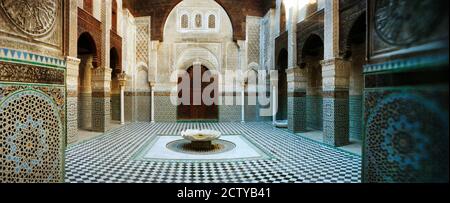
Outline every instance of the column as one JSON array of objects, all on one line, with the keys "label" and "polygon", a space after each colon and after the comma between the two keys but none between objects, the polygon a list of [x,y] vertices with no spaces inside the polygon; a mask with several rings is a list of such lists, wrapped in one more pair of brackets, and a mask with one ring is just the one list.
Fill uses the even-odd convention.
[{"label": "column", "polygon": [[272,104],[273,102],[272,111],[272,116],[273,114],[272,119],[273,125],[276,125],[277,117],[276,117],[278,110],[278,93],[277,89],[278,89],[276,85],[272,85]]},{"label": "column", "polygon": [[303,132],[307,132],[307,124],[306,115],[307,117],[306,108],[306,98],[307,78],[306,69],[294,68],[290,68],[287,70],[288,92],[288,129],[294,133]]},{"label": "column", "polygon": [[241,85],[241,123],[245,123],[245,85],[243,82]]},{"label": "column", "polygon": [[288,27],[288,69],[286,70],[288,86],[288,129],[294,133],[306,131],[306,77],[304,77],[306,74],[306,70],[299,68],[297,64],[297,29],[298,3],[293,3],[291,8],[289,12]]},{"label": "column", "polygon": [[111,73],[112,71],[110,67],[110,33],[111,25],[112,7],[111,0],[106,0],[102,3],[101,10],[102,32],[102,37],[101,52],[102,58],[100,66],[95,68],[93,71],[92,84],[93,84],[92,89],[92,130],[96,132],[106,132],[108,129],[110,124],[111,118],[110,112],[111,104],[110,94],[111,90]]},{"label": "column", "polygon": [[125,123],[125,96],[124,91],[126,84],[126,76],[125,72],[122,73],[117,75],[120,87],[120,108],[121,116],[120,121],[121,125],[124,125]]},{"label": "column", "polygon": [[111,86],[110,88],[111,78],[111,69],[104,68],[100,68],[100,67],[93,70],[92,87],[92,130],[96,132],[105,132],[109,129],[110,121],[111,123],[110,107],[111,103],[110,98],[110,94]]},{"label": "column", "polygon": [[65,49],[66,54],[67,74],[66,82],[67,84],[67,136],[67,144],[75,143],[77,141],[78,125],[78,85],[79,69],[80,61],[77,57],[77,36],[78,9],[77,0],[65,1],[65,10],[69,12],[65,12],[66,18],[70,22],[65,29],[66,46]]},{"label": "column", "polygon": [[155,123],[155,93],[154,89],[155,84],[154,82],[150,82],[151,92],[151,123]]},{"label": "column", "polygon": [[323,93],[323,123],[324,143],[333,146],[343,146],[349,144],[349,119],[348,115],[349,109],[349,69],[350,63],[340,58],[339,57],[339,1],[325,1],[325,12],[324,27],[325,31],[324,44],[324,61],[322,61]]},{"label": "column", "polygon": [[[236,107],[240,106],[238,104],[242,105],[240,111],[241,109],[241,123],[245,122],[244,118],[245,116],[245,89],[243,84],[245,80],[244,74],[247,68],[246,69],[247,59],[247,47],[245,41],[241,40],[237,40],[238,48],[238,54],[239,52],[238,60],[239,64],[240,76],[238,76],[237,81],[238,83],[236,88],[240,88],[241,101],[237,101],[237,98],[236,101]],[[236,90],[235,90],[233,95],[238,95],[239,89],[238,89]],[[238,117],[238,114],[235,116]]]}]

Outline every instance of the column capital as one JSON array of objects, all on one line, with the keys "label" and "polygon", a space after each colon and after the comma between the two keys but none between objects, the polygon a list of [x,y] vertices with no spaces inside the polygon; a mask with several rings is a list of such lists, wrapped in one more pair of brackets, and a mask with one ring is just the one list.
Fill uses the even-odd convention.
[{"label": "column capital", "polygon": [[245,47],[245,41],[243,40],[237,40],[237,44],[239,49],[244,49]]},{"label": "column capital", "polygon": [[126,86],[127,78],[127,74],[124,72],[121,73],[117,75],[120,87],[122,87]]},{"label": "column capital", "polygon": [[112,69],[108,67],[100,67],[96,68],[93,68],[92,71],[93,80],[97,79],[100,80],[111,80],[110,75],[111,77],[112,71]]},{"label": "column capital", "polygon": [[344,90],[349,88],[349,79],[351,64],[350,62],[341,58],[334,58],[330,59],[321,61],[322,68],[323,86],[323,90],[326,91],[333,91],[338,89],[342,89]]},{"label": "column capital", "polygon": [[290,68],[286,70],[286,74],[287,76],[288,82],[299,82],[304,81],[305,78],[306,80],[306,69],[301,69],[297,67],[298,68]]},{"label": "column capital", "polygon": [[152,42],[151,40],[151,50],[154,51],[158,50],[160,43],[161,42],[157,40],[153,40]]}]

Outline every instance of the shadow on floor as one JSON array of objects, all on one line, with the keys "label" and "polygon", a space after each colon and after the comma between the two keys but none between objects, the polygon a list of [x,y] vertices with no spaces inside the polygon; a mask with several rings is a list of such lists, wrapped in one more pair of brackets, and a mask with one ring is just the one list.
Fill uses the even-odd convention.
[{"label": "shadow on floor", "polygon": [[[106,133],[101,132],[95,132],[87,130],[79,129],[78,128],[77,139],[78,137],[77,142],[73,143],[72,144],[72,145],[81,143],[95,138]],[[122,127],[123,125],[120,124],[120,121],[111,121],[109,131]]]},{"label": "shadow on floor", "polygon": [[[351,153],[356,154],[360,156],[362,155],[362,142],[357,140],[350,140],[350,144],[346,146],[342,147],[339,147],[337,148]],[[301,133],[297,133],[297,135],[313,140],[320,143],[324,143],[323,140],[323,132],[321,131],[309,131],[311,132]]]}]

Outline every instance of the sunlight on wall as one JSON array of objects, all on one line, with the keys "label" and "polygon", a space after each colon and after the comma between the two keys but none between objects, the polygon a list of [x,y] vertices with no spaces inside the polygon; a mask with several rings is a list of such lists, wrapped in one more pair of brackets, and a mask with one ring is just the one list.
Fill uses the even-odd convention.
[{"label": "sunlight on wall", "polygon": [[287,22],[289,19],[290,13],[292,8],[296,6],[297,6],[298,11],[299,10],[303,8],[309,4],[313,4],[317,2],[317,0],[283,0],[285,6]]}]

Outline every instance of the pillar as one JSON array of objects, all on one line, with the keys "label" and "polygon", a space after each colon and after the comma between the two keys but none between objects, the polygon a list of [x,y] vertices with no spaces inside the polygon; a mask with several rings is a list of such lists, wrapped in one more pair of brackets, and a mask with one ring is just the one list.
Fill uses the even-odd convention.
[{"label": "pillar", "polygon": [[78,33],[77,29],[78,15],[78,8],[77,1],[73,0],[65,2],[66,15],[66,19],[70,22],[66,28],[65,34],[66,42],[65,51],[67,55],[66,59],[67,67],[67,77],[66,79],[67,87],[67,144],[73,143],[77,141],[78,121],[78,87],[79,67],[80,61],[77,57],[77,41]]},{"label": "pillar", "polygon": [[111,95],[111,73],[112,71],[110,67],[110,38],[112,10],[112,5],[111,0],[105,0],[102,4],[101,9],[102,31],[102,38],[101,51],[102,59],[100,67],[96,67],[93,71],[92,78],[92,130],[96,132],[105,132],[108,130],[111,120],[110,110],[111,108]]},{"label": "pillar", "polygon": [[151,92],[151,123],[155,123],[155,92],[154,90],[155,84],[154,82],[150,82]]},{"label": "pillar", "polygon": [[324,43],[324,61],[321,62],[322,66],[323,88],[323,125],[324,143],[337,147],[347,145],[349,142],[349,119],[348,115],[349,109],[349,69],[350,63],[340,58],[339,57],[339,1],[325,1],[325,11],[324,28],[325,32]]},{"label": "pillar", "polygon": [[276,117],[278,110],[278,88],[276,84],[278,83],[278,80],[274,80],[272,83],[271,87],[272,91],[272,110],[272,121],[273,125],[276,125],[277,117]]},{"label": "pillar", "polygon": [[124,71],[123,73],[118,74],[118,78],[120,89],[120,116],[121,114],[120,121],[121,125],[124,125],[125,123],[125,96],[124,91],[126,84],[126,78],[127,76]]},{"label": "pillar", "polygon": [[305,70],[298,67],[297,62],[297,29],[298,3],[293,3],[293,4],[289,11],[288,28],[288,69],[286,70],[288,86],[288,129],[294,133],[306,131],[306,91]]},{"label": "pillar", "polygon": [[78,125],[78,87],[79,69],[80,59],[68,56],[66,57],[67,67],[67,144],[75,143],[77,141]]},{"label": "pillar", "polygon": [[110,110],[111,106],[110,95],[111,86],[110,88],[111,76],[111,69],[107,68],[97,68],[93,70],[92,83],[92,130],[96,132],[104,132],[108,131],[111,120]]},{"label": "pillar", "polygon": [[[237,79],[239,89],[235,90],[235,93],[232,95],[241,95],[240,101],[236,101],[236,107],[239,107],[239,105],[242,105],[240,109],[241,113],[241,122],[244,123],[245,121],[245,88],[243,84],[245,80],[244,73],[246,72],[247,68],[247,47],[245,41],[241,40],[237,40],[238,47],[238,51],[239,55],[238,56],[240,75]],[[238,117],[238,115],[235,116]]]},{"label": "pillar", "polygon": [[306,69],[294,68],[290,68],[287,70],[288,92],[288,129],[294,133],[301,132],[307,132],[306,111],[306,88],[307,84]]},{"label": "pillar", "polygon": [[241,84],[241,123],[245,123],[245,88],[246,90],[245,84]]}]

